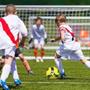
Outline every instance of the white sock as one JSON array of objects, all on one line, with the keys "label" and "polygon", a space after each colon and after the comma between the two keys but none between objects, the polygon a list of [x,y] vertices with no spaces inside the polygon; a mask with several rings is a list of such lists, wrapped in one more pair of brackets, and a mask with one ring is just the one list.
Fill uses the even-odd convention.
[{"label": "white sock", "polygon": [[59,72],[64,73],[64,71],[61,58],[55,58],[55,62],[57,67],[59,70]]},{"label": "white sock", "polygon": [[15,79],[19,79],[19,76],[17,70],[16,60],[13,60],[11,67],[11,72],[13,76],[14,81]]},{"label": "white sock", "polygon": [[89,68],[90,68],[90,61],[85,61],[85,65]]},{"label": "white sock", "polygon": [[10,73],[11,67],[9,64],[5,64],[3,67],[2,71],[1,78],[2,81],[6,81],[6,80],[8,77]]}]

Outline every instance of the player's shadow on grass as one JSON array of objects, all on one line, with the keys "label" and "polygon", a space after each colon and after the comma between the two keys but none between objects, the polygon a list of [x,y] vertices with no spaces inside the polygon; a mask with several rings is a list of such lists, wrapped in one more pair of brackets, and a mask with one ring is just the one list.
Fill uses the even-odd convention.
[{"label": "player's shadow on grass", "polygon": [[[22,84],[21,86],[9,85],[8,85],[10,89],[10,90],[14,90],[18,89],[18,90],[23,88]],[[1,85],[0,87],[0,90],[2,89]]]},{"label": "player's shadow on grass", "polygon": [[8,85],[10,89],[10,90],[14,90],[23,88],[22,84],[21,86],[9,85]]}]

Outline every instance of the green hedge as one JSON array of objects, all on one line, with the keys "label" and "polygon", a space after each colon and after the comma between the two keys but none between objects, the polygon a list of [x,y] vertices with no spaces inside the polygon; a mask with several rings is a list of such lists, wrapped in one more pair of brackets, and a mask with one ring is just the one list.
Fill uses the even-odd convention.
[{"label": "green hedge", "polygon": [[80,1],[76,0],[0,0],[0,3],[1,5],[4,4],[2,5],[6,4],[10,4],[11,3],[19,5],[90,5],[90,0],[78,0]]}]

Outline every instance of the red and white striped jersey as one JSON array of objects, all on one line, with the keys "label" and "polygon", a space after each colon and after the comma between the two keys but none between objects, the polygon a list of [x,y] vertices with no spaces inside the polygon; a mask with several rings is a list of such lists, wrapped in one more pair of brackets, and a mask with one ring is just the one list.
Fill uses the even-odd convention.
[{"label": "red and white striped jersey", "polygon": [[63,43],[67,43],[72,42],[74,38],[74,34],[71,27],[70,26],[66,24],[61,24],[63,25],[60,25],[59,29],[58,27],[59,34],[63,29],[64,33],[64,39]]},{"label": "red and white striped jersey", "polygon": [[13,15],[11,14],[2,18],[0,18],[0,49],[5,49],[9,47],[17,45],[16,44],[16,42],[18,38],[19,33],[20,33],[24,36],[27,36],[27,31],[26,27],[21,19],[16,15]]}]

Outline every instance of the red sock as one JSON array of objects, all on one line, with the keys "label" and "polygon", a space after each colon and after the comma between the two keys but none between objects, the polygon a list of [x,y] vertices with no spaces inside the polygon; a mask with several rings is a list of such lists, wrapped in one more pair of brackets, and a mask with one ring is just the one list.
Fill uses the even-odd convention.
[{"label": "red sock", "polygon": [[44,49],[41,49],[41,56],[42,58],[45,54],[45,53]]},{"label": "red sock", "polygon": [[34,56],[37,57],[38,55],[38,51],[35,47],[34,49]]}]

